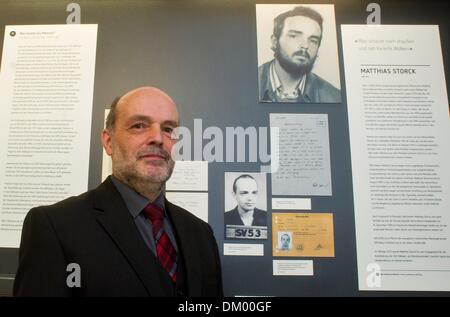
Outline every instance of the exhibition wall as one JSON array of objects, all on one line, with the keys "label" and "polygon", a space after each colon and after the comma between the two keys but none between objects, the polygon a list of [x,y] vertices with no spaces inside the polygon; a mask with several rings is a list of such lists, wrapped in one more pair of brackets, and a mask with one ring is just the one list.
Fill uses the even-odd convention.
[{"label": "exhibition wall", "polygon": [[[404,85],[399,88],[407,94],[406,86],[423,87],[427,103],[440,108],[435,112],[436,135],[424,137],[437,139],[425,151],[436,151],[435,160],[449,156],[448,147],[442,139],[448,131],[448,85],[442,76],[448,77],[449,26],[448,17],[449,4],[445,1],[377,1],[375,7],[370,1],[348,0],[324,1],[277,1],[229,0],[155,1],[133,0],[75,1],[80,6],[69,6],[71,1],[4,0],[0,2],[0,26],[5,30],[2,61],[6,60],[4,45],[11,42],[12,33],[23,29],[6,26],[26,26],[22,32],[41,31],[41,25],[62,25],[79,22],[83,25],[97,25],[86,31],[85,43],[74,35],[73,42],[87,48],[79,55],[89,61],[80,79],[92,84],[80,89],[79,103],[90,108],[79,113],[76,121],[80,145],[73,150],[80,164],[77,168],[86,170],[85,181],[72,191],[78,193],[97,187],[104,177],[105,164],[100,135],[104,126],[105,112],[115,98],[136,87],[155,86],[169,94],[178,106],[182,125],[190,131],[190,157],[183,151],[184,160],[209,161],[206,165],[191,167],[190,173],[197,175],[205,186],[189,189],[177,184],[167,188],[168,198],[183,200],[207,211],[203,217],[213,228],[221,256],[225,296],[348,296],[449,295],[450,275],[448,248],[450,217],[442,212],[449,203],[449,169],[435,168],[439,192],[432,197],[439,202],[425,206],[441,229],[440,233],[430,232],[430,239],[441,239],[438,245],[430,246],[430,250],[439,252],[440,258],[426,258],[429,263],[435,261],[443,266],[427,267],[422,261],[412,277],[404,274],[412,260],[401,262],[404,267],[380,285],[376,274],[373,285],[367,282],[371,273],[380,274],[378,265],[374,271],[366,264],[381,258],[361,252],[375,227],[364,228],[367,221],[358,199],[367,193],[360,191],[355,199],[355,180],[360,188],[365,187],[358,177],[364,175],[364,165],[374,157],[363,151],[365,141],[359,141],[358,118],[355,105],[359,105],[357,87],[369,77],[373,80],[372,66],[367,63],[366,74],[357,80],[351,71],[364,73],[353,54],[370,49],[370,37],[381,39],[398,34],[399,42],[391,47],[403,54],[407,47],[418,54],[400,63],[401,55],[392,55],[392,60],[378,61],[376,72],[389,72],[389,76],[400,70],[416,78],[410,83],[402,77],[377,77],[381,83]],[[262,80],[257,68],[273,59],[271,36],[274,17],[298,5],[310,6],[322,14],[324,21],[313,72],[331,84],[330,93],[318,99],[300,100],[265,99],[261,94]],[[241,226],[225,222],[225,213],[236,206],[232,191],[233,181],[242,174],[252,175],[258,186],[257,208],[266,212],[266,223],[258,226]],[[15,235],[8,243],[0,241],[0,295],[11,295],[14,276],[18,263],[17,227],[8,229],[6,222],[12,214],[3,213],[3,237]],[[258,155],[253,159],[250,147],[232,143],[227,132],[238,127],[254,132],[258,141],[255,146]],[[270,162],[262,154],[274,153],[274,139],[270,137],[270,127],[279,127],[279,173],[270,173]],[[222,131],[222,158],[207,150],[212,137],[204,133],[210,131]],[[1,96],[9,96],[6,66],[2,63]],[[366,29],[368,23],[391,27],[385,33]],[[0,177],[12,177],[11,165],[5,164]],[[281,245],[283,232],[289,235],[288,251]],[[377,94],[368,95],[367,86],[363,86],[365,95],[360,100],[375,99]],[[405,232],[388,233],[385,238],[408,236]],[[377,197],[379,204],[389,195],[380,191]],[[383,156],[378,155],[375,164],[384,164]],[[402,216],[407,217],[408,208],[403,203]],[[428,56],[423,55],[425,45],[431,48]],[[5,149],[8,141],[5,137],[0,146]],[[4,198],[0,212],[7,210]],[[11,122],[1,121],[6,130]],[[251,143],[251,135],[245,135],[244,139]],[[383,258],[388,265],[398,265]],[[427,276],[429,270],[439,275]],[[380,215],[373,212],[371,219]]]}]

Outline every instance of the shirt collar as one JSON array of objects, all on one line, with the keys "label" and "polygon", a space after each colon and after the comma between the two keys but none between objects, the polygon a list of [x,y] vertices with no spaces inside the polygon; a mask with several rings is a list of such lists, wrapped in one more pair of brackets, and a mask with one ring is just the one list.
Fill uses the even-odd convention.
[{"label": "shirt collar", "polygon": [[276,73],[274,65],[275,65],[275,59],[270,65],[269,71],[270,81],[271,88],[274,93],[277,93],[282,86],[278,76]]},{"label": "shirt collar", "polygon": [[[275,69],[275,61],[274,59],[270,65],[269,75],[270,77],[270,83],[273,92],[280,96],[280,94],[283,90],[283,86],[279,77],[278,76],[277,72]],[[305,89],[306,76],[303,75],[297,86],[297,90],[302,94],[304,93]]]},{"label": "shirt collar", "polygon": [[[132,217],[135,219],[150,202],[147,198],[138,193],[133,189],[115,177],[111,175],[111,179],[121,195]],[[158,196],[153,203],[162,208],[165,214],[164,201],[164,196],[162,192]]]},{"label": "shirt collar", "polygon": [[254,209],[250,211],[244,212],[246,211],[241,211],[241,208],[237,207],[238,212],[241,217],[244,218],[253,218],[254,210]]},{"label": "shirt collar", "polygon": [[[275,69],[275,58],[270,65],[269,71],[270,85],[273,93],[282,98],[283,98],[282,91],[283,91],[283,87],[281,82]],[[306,76],[304,75],[299,82],[297,86],[297,90],[300,94],[304,95],[306,80]]]}]

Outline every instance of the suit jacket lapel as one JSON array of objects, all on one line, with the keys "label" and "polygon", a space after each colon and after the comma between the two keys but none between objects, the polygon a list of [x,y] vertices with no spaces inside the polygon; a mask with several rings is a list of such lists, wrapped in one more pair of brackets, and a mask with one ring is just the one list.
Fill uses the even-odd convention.
[{"label": "suit jacket lapel", "polygon": [[127,259],[151,296],[169,296],[173,295],[173,288],[169,277],[157,260],[145,244],[120,194],[115,187],[110,178],[108,178],[95,190],[94,201],[94,208],[97,209],[96,216],[99,223],[110,236],[113,241]]},{"label": "suit jacket lapel", "polygon": [[165,200],[166,210],[173,224],[174,230],[176,235],[179,252],[180,252],[183,258],[189,297],[202,296],[201,288],[202,282],[201,280],[202,276],[200,270],[200,265],[198,262],[199,257],[198,250],[198,243],[193,239],[191,230],[194,230],[183,222],[183,218],[178,209],[178,207]]}]

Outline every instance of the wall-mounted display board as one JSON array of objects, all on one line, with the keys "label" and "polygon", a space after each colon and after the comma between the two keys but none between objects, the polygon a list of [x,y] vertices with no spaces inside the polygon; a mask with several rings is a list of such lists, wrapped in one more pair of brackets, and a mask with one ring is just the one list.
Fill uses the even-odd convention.
[{"label": "wall-mounted display board", "polygon": [[172,1],[52,1],[0,1],[1,53],[0,100],[0,295],[10,295],[16,269],[22,221],[31,206],[47,204],[97,187],[111,167],[99,141],[106,110],[115,98],[138,86],[155,86],[167,92],[178,105],[182,126],[178,157],[181,161],[166,188],[167,198],[187,208],[212,226],[221,255],[224,290],[226,296],[353,296],[450,295],[450,181],[449,115],[447,78],[449,42],[448,3],[439,1],[332,1]]}]

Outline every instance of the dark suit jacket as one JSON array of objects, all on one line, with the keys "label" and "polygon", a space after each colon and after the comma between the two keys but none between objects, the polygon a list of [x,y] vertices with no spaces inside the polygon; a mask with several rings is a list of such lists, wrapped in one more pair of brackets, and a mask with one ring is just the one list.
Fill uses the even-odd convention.
[{"label": "dark suit jacket", "polygon": [[[319,76],[311,72],[307,74],[303,97],[306,103],[341,103],[341,95],[340,91],[328,82]],[[270,66],[273,60],[262,65],[258,68],[259,80],[259,100],[262,102],[276,102],[276,97],[273,92],[270,81]]]},{"label": "dark suit jacket", "polygon": [[[238,211],[237,206],[235,208],[230,211],[226,212],[224,218],[225,225],[244,225]],[[267,213],[266,211],[255,208],[253,216],[253,219],[252,226],[267,226]]]},{"label": "dark suit jacket", "polygon": [[[19,265],[13,290],[14,296],[175,296],[175,289],[168,275],[148,248],[140,234],[122,198],[109,177],[105,182],[95,189],[76,197],[72,197],[50,206],[33,208],[26,217],[23,227],[19,256]],[[210,226],[183,209],[166,201],[166,210],[172,222],[184,268],[184,275],[188,296],[223,296],[220,263],[217,245]],[[69,263],[78,263],[81,268],[81,288],[67,288],[66,280],[71,271],[66,272],[66,268]]]}]

